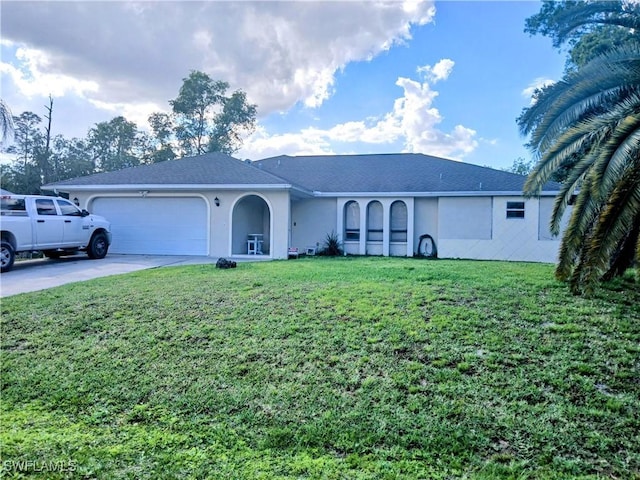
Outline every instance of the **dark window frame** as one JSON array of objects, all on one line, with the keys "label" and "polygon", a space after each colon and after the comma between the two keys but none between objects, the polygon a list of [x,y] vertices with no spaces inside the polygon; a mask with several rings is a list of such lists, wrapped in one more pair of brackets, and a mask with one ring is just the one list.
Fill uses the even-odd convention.
[{"label": "dark window frame", "polygon": [[[360,241],[360,206],[358,202],[353,200],[351,200],[344,204],[344,231],[345,241]],[[357,214],[354,219],[354,225],[349,225],[349,220],[348,211],[351,207],[356,210]]]},{"label": "dark window frame", "polygon": [[360,239],[360,230],[358,229],[345,229],[345,240],[350,241],[355,241]]},{"label": "dark window frame", "polygon": [[508,201],[506,207],[506,219],[525,219],[525,201]]},{"label": "dark window frame", "polygon": [[53,199],[36,199],[35,203],[37,214],[41,216],[57,216],[58,214],[55,203]]},{"label": "dark window frame", "polygon": [[[367,241],[372,242],[383,242],[384,238],[384,231],[383,227],[384,217],[384,207],[381,202],[377,200],[373,200],[367,204]],[[372,228],[372,225],[381,227],[379,228]]]},{"label": "dark window frame", "polygon": [[20,198],[2,197],[2,202],[1,209],[3,215],[26,215],[26,202],[24,198]]},{"label": "dark window frame", "polygon": [[[406,203],[402,200],[395,200],[390,207],[390,234],[389,238],[390,242],[406,243],[408,240],[408,208]],[[404,222],[404,228],[394,228],[394,223],[400,223],[397,218],[403,218],[396,210],[398,208],[403,208],[404,212],[402,213]]]},{"label": "dark window frame", "polygon": [[[66,216],[82,216],[82,212],[76,205],[69,201],[65,200],[58,199],[57,201],[59,209],[60,209],[61,215]],[[65,208],[68,208],[72,213],[65,213]]]}]

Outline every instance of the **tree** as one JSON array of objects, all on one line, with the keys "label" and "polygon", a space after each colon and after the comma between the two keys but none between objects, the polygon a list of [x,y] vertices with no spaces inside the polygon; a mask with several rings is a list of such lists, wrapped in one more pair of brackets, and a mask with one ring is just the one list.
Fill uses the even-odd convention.
[{"label": "tree", "polygon": [[169,102],[177,119],[176,135],[181,143],[185,155],[198,155],[207,152],[207,139],[209,131],[209,124],[213,121],[215,107],[221,104],[225,93],[229,86],[226,82],[218,81],[214,82],[205,72],[192,71],[188,77],[184,79],[177,98]]},{"label": "tree", "polygon": [[640,42],[640,4],[627,1],[603,1],[545,0],[540,12],[526,20],[525,32],[532,34],[540,34],[551,38],[554,47],[559,48],[567,43],[570,48],[567,66],[569,70],[581,67],[593,59],[616,48]]},{"label": "tree", "polygon": [[230,154],[236,151],[242,143],[242,134],[248,131],[252,131],[255,125],[255,121],[257,109],[256,105],[248,104],[246,100],[246,93],[239,91],[232,93],[232,96],[223,100],[223,109],[215,118],[215,124],[210,136],[209,151]]},{"label": "tree", "polygon": [[638,199],[638,144],[638,127],[640,76],[638,63],[640,59],[640,3],[625,1],[564,1],[544,3],[540,13],[528,19],[525,31],[550,36],[556,48],[568,44],[570,57],[564,79],[536,93],[534,106],[524,111],[518,121],[522,132],[531,135],[530,146],[539,160],[525,187],[525,194],[535,195],[547,179],[561,176],[564,186],[557,198],[552,217],[552,230],[558,232],[560,219],[568,204],[575,199],[570,222],[563,236],[559,262],[556,272],[558,278],[569,280],[574,293],[593,290],[598,280],[608,280],[622,273],[640,257]]},{"label": "tree", "polygon": [[188,77],[184,79],[177,98],[169,102],[172,107],[175,121],[174,133],[180,144],[183,155],[198,155],[210,151],[220,151],[231,154],[241,146],[241,133],[251,131],[255,126],[256,106],[247,103],[245,93],[241,91],[236,91],[229,97],[225,96],[229,86],[227,82],[213,80],[205,73],[193,70]]},{"label": "tree", "polygon": [[48,114],[44,116],[47,120],[47,124],[45,127],[44,146],[42,150],[37,153],[36,162],[41,173],[43,183],[48,183],[52,180],[53,172],[53,168],[50,162],[51,150],[51,130],[53,106],[53,98],[49,94],[49,105],[44,107],[46,108]]},{"label": "tree", "polygon": [[523,157],[518,157],[513,163],[511,167],[504,170],[513,173],[526,176],[533,170],[535,163],[533,160],[526,161]]},{"label": "tree", "polygon": [[69,140],[60,135],[53,137],[51,160],[54,166],[54,175],[51,181],[58,181],[88,175],[94,173],[94,166],[90,149],[85,140],[74,138]]},{"label": "tree", "polygon": [[154,113],[149,116],[148,120],[154,136],[150,139],[150,152],[148,156],[150,163],[157,163],[162,161],[171,160],[177,156],[171,144],[174,125],[171,116],[165,113]]},{"label": "tree", "polygon": [[24,112],[13,119],[15,126],[15,145],[10,146],[6,151],[17,154],[19,158],[25,165],[34,159],[37,150],[42,147],[42,135],[37,127],[41,122],[41,118],[33,112]]},{"label": "tree", "polygon": [[39,193],[39,188],[42,183],[42,176],[37,161],[44,149],[44,138],[39,128],[42,119],[33,112],[24,112],[17,117],[13,117],[14,129],[14,143],[5,150],[17,156],[12,166],[5,173],[6,180],[5,187],[15,193],[30,194]]},{"label": "tree", "polygon": [[112,171],[134,166],[140,165],[139,146],[139,132],[135,123],[127,121],[124,117],[118,116],[108,122],[100,122],[88,132],[87,145],[92,155],[94,171]]},{"label": "tree", "polygon": [[1,172],[1,180],[2,188],[17,194],[39,194],[42,183],[37,167],[30,163],[25,165],[20,162],[14,162],[10,164],[0,164]]},{"label": "tree", "polygon": [[568,175],[555,202],[551,225],[552,232],[559,233],[561,217],[572,199],[576,197],[569,224],[563,235],[556,274],[559,279],[569,280],[574,293],[590,292],[598,281],[610,279],[621,274],[636,261],[640,260],[640,45],[629,45],[624,48],[597,57],[578,70],[567,74],[564,79],[538,92],[533,105],[522,114],[518,121],[522,132],[531,136],[530,145],[539,159],[525,186],[525,195],[536,195],[558,169],[567,167]]},{"label": "tree", "polygon": [[625,28],[621,28],[614,25],[604,25],[599,28],[584,35],[579,42],[574,45],[569,54],[570,56],[569,68],[575,67],[579,68],[585,65],[591,60],[599,56],[614,50],[625,44],[629,44],[638,43],[638,39]]}]

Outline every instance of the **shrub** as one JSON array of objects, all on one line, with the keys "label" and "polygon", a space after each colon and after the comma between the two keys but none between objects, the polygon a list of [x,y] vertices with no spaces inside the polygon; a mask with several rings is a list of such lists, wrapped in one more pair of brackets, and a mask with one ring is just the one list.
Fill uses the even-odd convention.
[{"label": "shrub", "polygon": [[322,248],[318,253],[318,255],[327,256],[339,256],[344,255],[344,251],[342,247],[338,234],[333,231],[327,234]]}]

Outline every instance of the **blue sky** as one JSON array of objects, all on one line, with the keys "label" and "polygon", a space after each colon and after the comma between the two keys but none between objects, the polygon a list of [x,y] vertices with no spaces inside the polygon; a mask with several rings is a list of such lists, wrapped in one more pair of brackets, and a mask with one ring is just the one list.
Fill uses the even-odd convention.
[{"label": "blue sky", "polygon": [[[565,57],[552,48],[549,38],[531,37],[523,32],[525,19],[539,11],[541,2],[476,1],[418,2],[367,2],[145,2],[140,4],[119,2],[4,2],[2,11],[2,96],[16,114],[29,109],[42,116],[49,92],[54,96],[54,133],[83,137],[92,125],[121,114],[146,129],[146,117],[153,111],[168,111],[168,100],[175,97],[183,77],[196,68],[246,91],[251,101],[258,105],[259,121],[257,132],[246,140],[237,157],[256,159],[279,154],[355,153],[412,151],[443,156],[481,165],[506,168],[518,157],[530,158],[515,122],[522,109],[530,103],[530,87],[561,78]],[[225,22],[209,21],[213,18],[225,18]]]}]

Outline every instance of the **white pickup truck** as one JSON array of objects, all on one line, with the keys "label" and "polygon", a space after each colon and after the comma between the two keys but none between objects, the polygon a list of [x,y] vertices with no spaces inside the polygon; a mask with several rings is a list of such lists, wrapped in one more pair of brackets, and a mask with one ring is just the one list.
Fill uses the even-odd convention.
[{"label": "white pickup truck", "polygon": [[16,252],[31,251],[42,251],[48,258],[57,258],[63,255],[72,254],[84,249],[90,258],[100,259],[106,256],[111,240],[110,223],[104,218],[80,209],[73,203],[63,198],[31,195],[1,195],[0,224],[1,237],[0,256],[0,271],[4,272],[12,269]]}]

